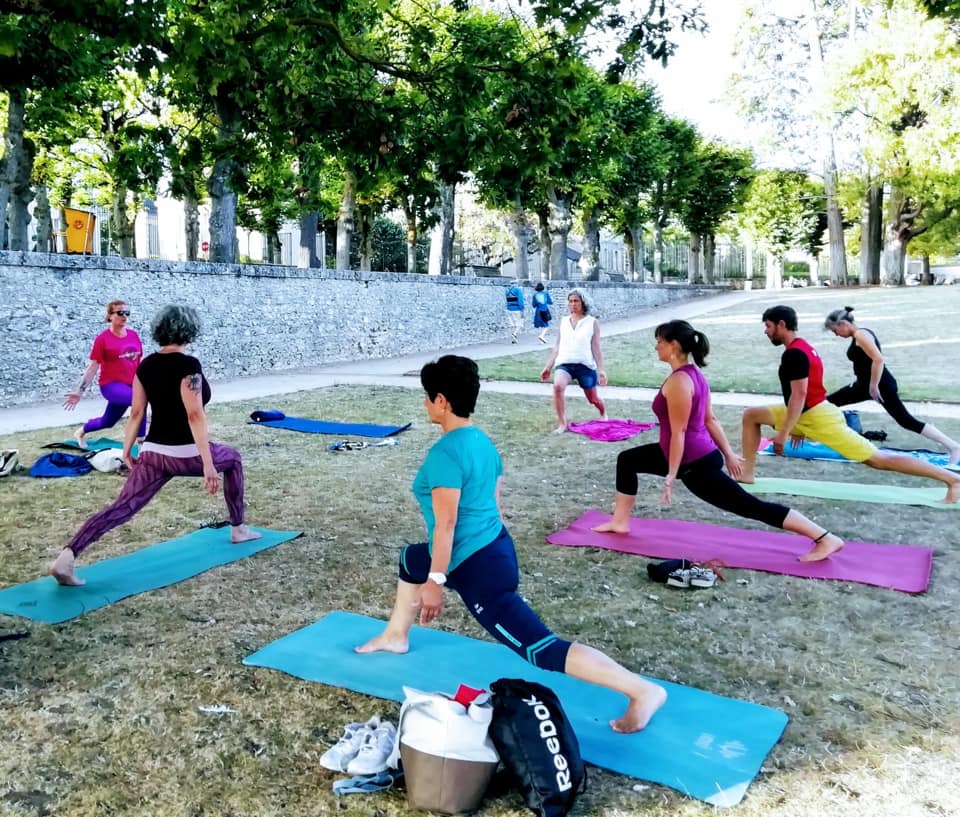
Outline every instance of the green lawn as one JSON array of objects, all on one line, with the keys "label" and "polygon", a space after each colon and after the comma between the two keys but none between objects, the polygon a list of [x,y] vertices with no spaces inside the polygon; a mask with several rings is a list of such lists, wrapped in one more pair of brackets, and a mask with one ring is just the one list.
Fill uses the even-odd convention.
[{"label": "green lawn", "polygon": [[[304,537],[172,586],[130,598],[56,627],[0,615],[0,632],[29,631],[30,638],[0,643],[0,810],[2,817],[371,817],[416,817],[400,792],[336,798],[318,756],[338,738],[342,725],[381,713],[396,718],[397,705],[240,663],[246,655],[333,610],[347,610],[385,618],[392,602],[400,546],[423,537],[423,524],[409,485],[437,431],[424,421],[421,395],[415,390],[346,386],[273,398],[268,404],[289,414],[355,422],[414,423],[397,446],[334,454],[325,451],[330,438],[246,425],[250,404],[211,405],[211,436],[239,447],[245,462],[250,523],[304,531]],[[550,547],[543,538],[589,508],[610,508],[617,451],[654,438],[649,434],[618,444],[592,443],[575,434],[552,435],[553,413],[547,398],[481,393],[477,419],[504,455],[504,515],[517,543],[523,593],[556,633],[599,646],[637,672],[782,709],[791,720],[735,817],[892,817],[957,814],[956,758],[960,755],[960,685],[956,613],[960,600],[960,533],[953,514],[927,508],[797,499],[793,505],[848,538],[935,546],[932,588],[919,597],[860,585],[733,570],[712,590],[681,592],[648,582],[645,558],[597,550]],[[76,479],[0,478],[0,587],[35,578],[86,516],[114,498],[123,477],[97,473]],[[198,480],[173,480],[140,515],[89,548],[81,565],[126,553],[225,517],[222,497],[207,497]],[[579,817],[704,817],[708,808],[658,784],[636,791],[638,781],[591,768],[590,785],[573,812]],[[755,524],[717,511],[678,487],[672,507],[659,507],[660,480],[643,477],[636,513],[754,528]],[[912,484],[918,481],[853,465],[762,458],[761,475]],[[69,435],[64,428],[8,436],[3,447],[18,447],[26,464],[42,454],[41,444]],[[450,594],[437,627],[486,639],[457,599]],[[480,817],[526,817],[530,814],[517,793],[488,799]],[[650,404],[619,402],[615,414],[646,419]],[[719,416],[736,442],[739,411],[721,408]],[[571,418],[593,416],[581,397],[571,397]],[[916,442],[912,436],[895,429],[891,443]],[[233,714],[206,714],[200,707],[227,706]],[[946,421],[943,431],[960,435],[960,421]]]},{"label": "green lawn", "polygon": [[[857,321],[878,333],[888,367],[899,380],[901,396],[909,400],[960,401],[960,286],[839,290],[820,289],[763,295],[739,307],[712,313],[692,322],[708,336],[712,348],[706,372],[714,391],[738,391],[754,393],[775,393],[779,390],[776,371],[781,350],[771,346],[763,334],[760,316],[765,308],[783,300],[798,310],[801,334],[816,346],[825,362],[825,383],[830,390],[852,381],[852,368],[845,356],[848,342],[822,330],[823,319],[830,310],[846,305],[855,305]],[[654,355],[652,330],[604,338],[605,367],[611,385],[658,387],[667,371]],[[508,380],[536,380],[549,352],[547,350],[480,361],[481,373],[484,378]]]}]

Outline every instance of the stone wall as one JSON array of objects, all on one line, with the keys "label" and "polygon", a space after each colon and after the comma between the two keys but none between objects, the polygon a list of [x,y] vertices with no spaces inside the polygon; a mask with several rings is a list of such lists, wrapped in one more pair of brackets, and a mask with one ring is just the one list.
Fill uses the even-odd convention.
[{"label": "stone wall", "polygon": [[[133,312],[128,324],[140,334],[147,353],[155,348],[148,329],[151,316],[166,303],[184,303],[198,308],[204,321],[203,333],[192,348],[211,379],[442,349],[507,337],[504,290],[509,282],[503,278],[439,277],[410,274],[343,272],[277,267],[0,252],[0,407],[59,398],[77,382],[96,334],[105,329],[104,308],[107,301],[123,297]],[[661,286],[614,283],[585,283],[599,318],[626,316],[644,309],[717,291],[714,287]],[[570,283],[546,282],[560,313]],[[532,288],[524,289],[528,304]]]}]

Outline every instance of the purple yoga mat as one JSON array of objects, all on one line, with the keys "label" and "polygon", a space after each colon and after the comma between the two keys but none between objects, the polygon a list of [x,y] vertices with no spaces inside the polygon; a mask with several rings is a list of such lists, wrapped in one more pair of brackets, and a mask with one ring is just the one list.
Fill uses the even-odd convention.
[{"label": "purple yoga mat", "polygon": [[684,558],[694,561],[717,559],[730,568],[743,568],[801,577],[856,582],[913,593],[923,592],[927,589],[932,569],[932,548],[917,546],[847,542],[843,550],[820,562],[806,563],[797,561],[797,557],[812,547],[809,540],[793,534],[743,529],[671,519],[631,518],[629,534],[597,533],[590,528],[610,520],[610,515],[591,509],[566,528],[548,536],[547,541],[555,545],[594,547],[657,558]]},{"label": "purple yoga mat", "polygon": [[607,420],[594,420],[576,423],[570,423],[568,427],[570,431],[586,435],[593,441],[620,441],[636,435],[655,427],[658,424],[651,422],[639,422],[629,419],[616,419],[612,418]]}]

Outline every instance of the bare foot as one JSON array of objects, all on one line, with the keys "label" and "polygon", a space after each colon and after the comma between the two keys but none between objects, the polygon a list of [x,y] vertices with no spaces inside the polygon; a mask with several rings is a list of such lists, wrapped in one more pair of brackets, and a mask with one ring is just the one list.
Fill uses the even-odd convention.
[{"label": "bare foot", "polygon": [[77,443],[80,449],[87,450],[87,444],[85,440],[85,433],[82,425],[74,432],[73,436]]},{"label": "bare foot", "polygon": [[244,523],[243,525],[233,526],[231,530],[231,542],[236,544],[262,538],[262,534],[247,527]]},{"label": "bare foot", "polygon": [[596,532],[608,532],[624,534],[629,533],[629,520],[620,523],[612,518],[609,522],[590,528]]},{"label": "bare foot", "polygon": [[75,575],[74,568],[75,557],[72,551],[68,548],[64,548],[53,563],[50,566],[49,573],[61,586],[83,586],[86,582]]},{"label": "bare foot", "polygon": [[609,417],[606,413],[602,413],[598,419],[601,421],[609,421]]},{"label": "bare foot", "polygon": [[560,434],[567,432],[568,428],[566,424],[561,424],[556,428],[554,429],[553,433]]},{"label": "bare foot", "polygon": [[658,685],[642,681],[644,688],[641,698],[632,698],[624,715],[617,719],[610,722],[611,729],[619,733],[632,733],[640,731],[646,727],[657,710],[663,706],[667,699],[667,692]]},{"label": "bare foot", "polygon": [[747,484],[753,484],[755,481],[755,472],[753,468],[749,468],[745,465],[742,470],[737,482]]},{"label": "bare foot", "polygon": [[946,504],[954,504],[960,501],[960,479],[959,479],[950,484],[946,495],[943,501]]},{"label": "bare foot", "polygon": [[829,533],[823,537],[811,551],[798,557],[798,561],[805,562],[813,562],[823,560],[842,549],[845,543],[841,538]]},{"label": "bare foot", "polygon": [[384,651],[399,654],[404,654],[408,652],[409,648],[408,638],[395,637],[385,631],[365,644],[360,646],[355,647],[355,652],[361,654],[366,654]]}]

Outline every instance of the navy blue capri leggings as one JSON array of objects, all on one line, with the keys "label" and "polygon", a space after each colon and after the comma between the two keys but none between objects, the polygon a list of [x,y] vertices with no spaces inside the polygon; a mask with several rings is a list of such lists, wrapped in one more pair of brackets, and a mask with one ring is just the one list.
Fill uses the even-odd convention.
[{"label": "navy blue capri leggings", "polygon": [[[447,577],[447,586],[457,592],[472,615],[488,633],[533,665],[551,671],[564,672],[570,643],[554,635],[518,594],[519,570],[513,541],[505,525],[496,539],[458,565]],[[431,559],[427,542],[407,545],[400,554],[399,579],[413,585],[427,582]]]}]

